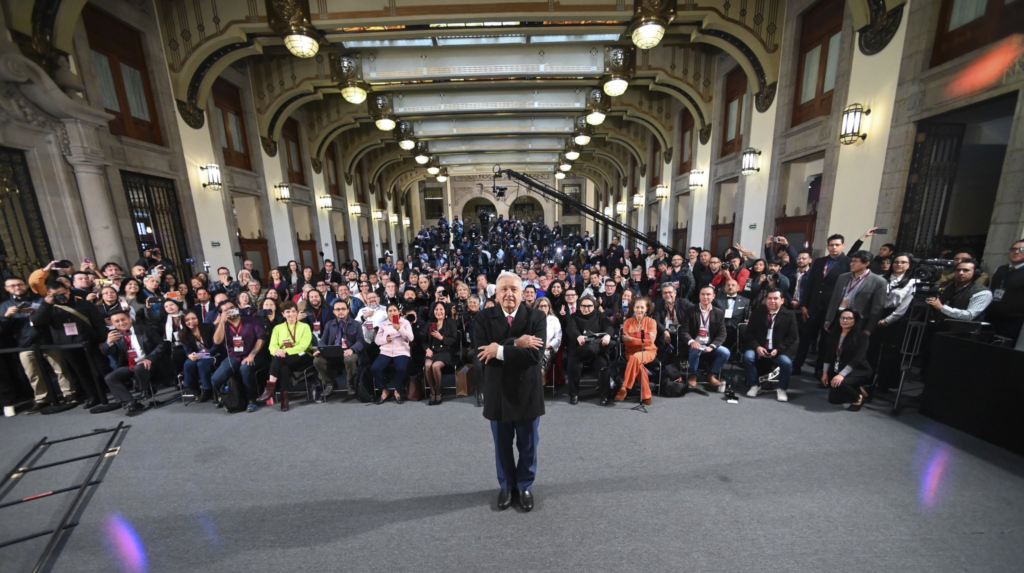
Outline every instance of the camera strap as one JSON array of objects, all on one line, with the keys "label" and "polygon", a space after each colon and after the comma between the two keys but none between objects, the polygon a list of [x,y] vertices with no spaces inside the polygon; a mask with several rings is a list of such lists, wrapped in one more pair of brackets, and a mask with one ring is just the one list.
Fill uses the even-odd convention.
[{"label": "camera strap", "polygon": [[88,318],[74,308],[63,305],[54,305],[54,307],[65,311],[75,316],[83,321],[87,324],[91,323]]}]

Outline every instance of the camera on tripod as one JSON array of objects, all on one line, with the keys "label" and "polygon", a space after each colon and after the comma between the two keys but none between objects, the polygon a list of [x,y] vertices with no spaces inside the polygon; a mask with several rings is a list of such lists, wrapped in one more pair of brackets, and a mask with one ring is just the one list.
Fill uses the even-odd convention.
[{"label": "camera on tripod", "polygon": [[939,282],[944,272],[955,267],[955,261],[947,259],[915,259],[911,259],[915,269],[911,273],[911,278],[918,280],[915,286],[913,295],[915,299],[920,300],[939,296],[941,289]]}]

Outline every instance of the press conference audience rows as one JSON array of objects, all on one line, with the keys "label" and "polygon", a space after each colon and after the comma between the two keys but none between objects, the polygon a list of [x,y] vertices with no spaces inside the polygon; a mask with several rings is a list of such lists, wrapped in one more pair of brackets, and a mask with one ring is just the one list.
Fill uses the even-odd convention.
[{"label": "press conference audience rows", "polygon": [[[787,403],[791,376],[807,372],[829,393],[829,401],[857,412],[866,400],[899,384],[902,345],[912,313],[924,314],[937,330],[947,320],[990,322],[997,334],[1016,342],[1024,323],[1024,240],[1010,244],[1009,261],[989,275],[971,249],[949,251],[951,262],[923,261],[886,243],[875,254],[860,248],[876,231],[871,228],[847,250],[845,237],[831,234],[820,258],[780,237],[768,237],[759,253],[736,244],[719,254],[695,246],[680,254],[650,247],[627,250],[618,237],[602,247],[588,234],[563,233],[561,227],[483,216],[479,222],[441,220],[420,230],[412,244],[414,253],[402,261],[388,253],[370,270],[353,261],[337,266],[328,259],[318,270],[290,261],[262,275],[249,260],[239,269],[205,269],[194,274],[152,246],[128,269],[116,263],[55,261],[25,277],[5,278],[6,300],[0,303],[0,346],[21,368],[25,378],[5,377],[0,384],[5,416],[79,404],[95,414],[120,411],[135,417],[156,404],[159,387],[175,388],[185,401],[231,412],[256,412],[268,407],[289,411],[296,392],[313,404],[335,399],[403,403],[409,399],[441,405],[446,377],[469,379],[481,370],[474,341],[476,322],[494,306],[495,279],[504,270],[521,277],[524,303],[547,315],[547,338],[542,363],[546,383],[575,406],[585,382],[596,386],[598,403],[611,406],[638,391],[637,400],[650,405],[656,396],[678,396],[690,390],[726,391],[725,367],[741,373],[731,385],[753,399],[773,388],[776,400]],[[486,399],[478,383],[474,394],[478,407]]]}]

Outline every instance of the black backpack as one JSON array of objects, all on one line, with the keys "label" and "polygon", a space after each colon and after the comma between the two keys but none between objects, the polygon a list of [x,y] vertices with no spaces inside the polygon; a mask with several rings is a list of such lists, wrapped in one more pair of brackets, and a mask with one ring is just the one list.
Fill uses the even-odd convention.
[{"label": "black backpack", "polygon": [[357,376],[356,395],[357,399],[363,403],[368,403],[373,401],[375,397],[374,380],[370,367],[361,368]]},{"label": "black backpack", "polygon": [[221,404],[228,413],[234,413],[246,410],[247,406],[245,391],[241,382],[234,376],[230,376],[223,386],[219,388]]}]

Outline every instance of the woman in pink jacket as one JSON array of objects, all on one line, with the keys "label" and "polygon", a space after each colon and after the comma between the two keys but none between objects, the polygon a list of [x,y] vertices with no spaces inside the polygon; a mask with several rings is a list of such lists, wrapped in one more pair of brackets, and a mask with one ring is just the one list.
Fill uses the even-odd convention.
[{"label": "woman in pink jacket", "polygon": [[374,342],[380,347],[380,353],[371,368],[377,388],[381,393],[374,404],[382,404],[389,398],[384,372],[388,365],[393,364],[395,369],[392,384],[396,403],[401,404],[405,402],[402,396],[411,355],[410,344],[415,337],[410,323],[401,316],[401,311],[397,304],[390,304],[387,309],[388,319],[379,326]]}]

